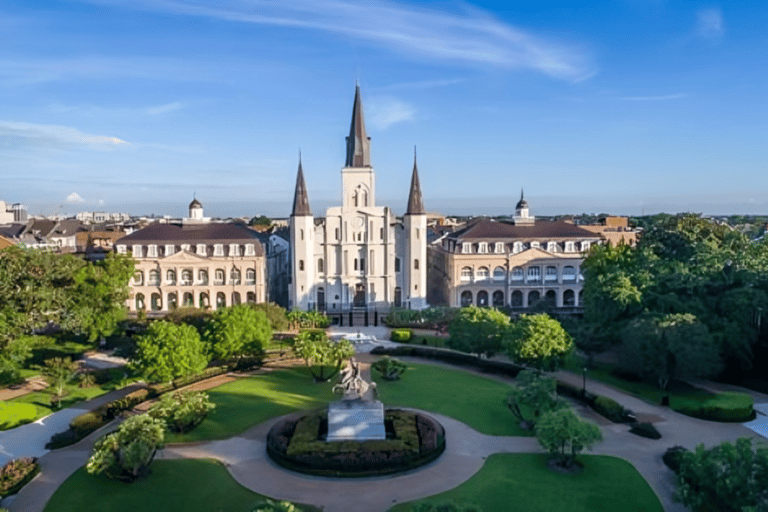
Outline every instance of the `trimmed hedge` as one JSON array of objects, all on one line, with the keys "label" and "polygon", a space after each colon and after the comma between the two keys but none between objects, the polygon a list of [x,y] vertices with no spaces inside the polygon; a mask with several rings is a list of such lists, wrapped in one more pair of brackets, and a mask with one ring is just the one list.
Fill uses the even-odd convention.
[{"label": "trimmed hedge", "polygon": [[391,341],[397,342],[407,343],[413,341],[413,329],[402,328],[400,329],[392,329],[390,337]]},{"label": "trimmed hedge", "polygon": [[684,453],[688,452],[687,448],[677,445],[667,449],[662,457],[663,461],[667,467],[677,474],[679,470],[681,461]]},{"label": "trimmed hedge", "polygon": [[643,437],[651,439],[660,439],[662,436],[658,431],[653,424],[649,423],[643,423],[635,422],[631,424],[630,433]]},{"label": "trimmed hedge", "polygon": [[739,423],[749,421],[755,418],[755,412],[753,408],[754,401],[752,397],[744,393],[730,392],[724,392],[717,395],[710,399],[706,400],[694,405],[685,405],[679,406],[675,403],[674,410],[688,416],[711,421],[724,422],[735,422]]},{"label": "trimmed hedge", "polygon": [[0,497],[5,497],[15,494],[37,475],[41,469],[35,457],[24,457],[10,461],[0,469]]},{"label": "trimmed hedge", "polygon": [[624,421],[625,411],[623,406],[611,398],[603,396],[597,396],[592,407],[596,412],[613,422],[620,423]]},{"label": "trimmed hedge", "polygon": [[194,374],[178,378],[170,383],[162,383],[156,384],[148,388],[149,392],[149,398],[155,398],[170,391],[193,384],[206,379],[227,373],[230,369],[226,366],[214,366],[205,369],[201,372]]}]

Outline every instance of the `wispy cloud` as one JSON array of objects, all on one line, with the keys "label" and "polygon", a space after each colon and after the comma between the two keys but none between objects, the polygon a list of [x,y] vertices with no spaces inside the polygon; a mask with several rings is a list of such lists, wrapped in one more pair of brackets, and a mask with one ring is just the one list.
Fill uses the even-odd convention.
[{"label": "wispy cloud", "polygon": [[621,100],[632,101],[657,101],[672,100],[685,98],[688,96],[683,93],[678,93],[674,94],[652,96],[634,96],[622,97]]},{"label": "wispy cloud", "polygon": [[724,32],[723,17],[721,10],[718,8],[711,8],[709,9],[703,9],[697,12],[696,16],[697,20],[696,25],[696,29],[699,36],[708,39],[716,39],[722,36]]},{"label": "wispy cloud", "polygon": [[278,2],[266,0],[199,0],[192,2],[181,0],[101,0],[100,3],[119,4],[128,7],[187,15],[209,17],[238,22],[328,32],[354,38],[357,42],[438,59],[474,64],[485,64],[503,68],[531,69],[559,79],[579,82],[597,73],[589,52],[572,41],[561,42],[513,26],[496,19],[486,12],[465,4],[460,12],[439,11],[388,0],[361,3],[342,0],[303,0],[288,2]]},{"label": "wispy cloud", "polygon": [[397,123],[413,120],[415,115],[415,109],[410,105],[398,99],[387,97],[382,98],[375,98],[369,101],[368,115],[371,125],[378,129],[383,130]]},{"label": "wispy cloud", "polygon": [[429,80],[391,84],[381,87],[376,88],[376,90],[384,91],[403,90],[409,90],[428,89],[440,87],[445,87],[458,84],[467,81],[463,78],[458,78],[454,79],[434,80]]},{"label": "wispy cloud", "polygon": [[109,149],[121,146],[129,146],[128,142],[114,136],[96,135],[84,133],[75,128],[65,126],[37,124],[22,122],[0,121],[0,135],[12,138],[27,139],[36,143],[51,145],[75,145]]},{"label": "wispy cloud", "polygon": [[185,106],[180,102],[176,101],[171,103],[149,108],[146,112],[150,115],[156,115],[163,114],[181,109]]},{"label": "wispy cloud", "polygon": [[84,202],[84,199],[76,192],[72,192],[72,193],[68,195],[65,199],[66,202],[73,203],[79,203]]}]

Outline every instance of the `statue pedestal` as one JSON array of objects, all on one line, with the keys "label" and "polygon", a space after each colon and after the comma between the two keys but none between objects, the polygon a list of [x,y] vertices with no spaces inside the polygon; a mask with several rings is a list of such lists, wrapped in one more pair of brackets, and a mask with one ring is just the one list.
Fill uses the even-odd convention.
[{"label": "statue pedestal", "polygon": [[328,428],[327,441],[343,441],[352,440],[356,441],[375,440],[382,440],[386,439],[384,420],[384,410],[383,403],[377,400],[351,399],[353,400],[343,400],[331,403],[328,408]]}]

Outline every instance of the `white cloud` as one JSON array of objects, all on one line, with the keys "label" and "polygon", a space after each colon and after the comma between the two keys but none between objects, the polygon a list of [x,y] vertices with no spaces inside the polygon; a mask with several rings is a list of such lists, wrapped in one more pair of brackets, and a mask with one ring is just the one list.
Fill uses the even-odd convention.
[{"label": "white cloud", "polygon": [[71,194],[66,197],[65,201],[71,203],[79,203],[84,202],[84,199],[76,192],[72,192]]},{"label": "white cloud", "polygon": [[414,120],[415,111],[412,106],[404,102],[394,98],[375,98],[369,101],[368,117],[372,126],[378,129],[383,130],[397,123]]},{"label": "white cloud", "polygon": [[102,206],[104,205],[105,201],[103,199],[99,199],[98,202],[99,205]]},{"label": "white cloud", "polygon": [[173,102],[167,104],[154,107],[147,109],[147,113],[150,115],[157,115],[166,113],[178,110],[184,107],[183,103],[177,102]]},{"label": "white cloud", "polygon": [[703,38],[712,39],[719,38],[724,32],[723,19],[722,12],[717,8],[712,8],[710,9],[703,9],[697,12],[697,22],[696,26],[698,34]]},{"label": "white cloud", "polygon": [[687,95],[682,93],[677,93],[675,94],[662,95],[654,96],[638,96],[622,97],[621,100],[634,101],[661,101],[668,100],[681,99],[687,97]]},{"label": "white cloud", "polygon": [[288,2],[278,2],[266,0],[200,0],[193,2],[178,0],[136,0],[131,2],[118,2],[127,7],[222,19],[237,22],[286,27],[292,30],[304,29],[335,33],[373,46],[440,59],[475,64],[486,64],[502,68],[531,69],[559,79],[578,81],[594,76],[596,70],[590,54],[573,41],[561,42],[513,26],[496,19],[486,12],[463,3],[463,10],[455,13],[408,5],[390,0],[370,1],[363,3],[346,0],[299,0]]},{"label": "white cloud", "polygon": [[57,125],[49,125],[7,121],[0,121],[0,135],[10,137],[27,139],[32,142],[47,145],[75,145],[96,148],[109,149],[120,146],[128,146],[128,142],[113,136],[95,135],[84,133],[75,128]]}]

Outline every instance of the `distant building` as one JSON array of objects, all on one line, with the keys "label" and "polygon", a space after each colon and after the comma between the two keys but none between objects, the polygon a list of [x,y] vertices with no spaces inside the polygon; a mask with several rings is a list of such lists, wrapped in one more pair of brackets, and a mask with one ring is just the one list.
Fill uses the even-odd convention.
[{"label": "distant building", "polygon": [[27,221],[28,217],[25,206],[19,203],[8,204],[4,201],[0,200],[0,224],[23,223]]},{"label": "distant building", "polygon": [[264,250],[258,234],[243,224],[211,222],[203,216],[203,206],[195,198],[189,206],[189,217],[178,223],[155,223],[119,239],[115,244],[118,254],[130,253],[136,261],[136,271],[130,283],[132,296],[127,305],[130,311],[147,310],[160,314],[184,305],[215,309],[245,302],[258,303],[267,301],[267,280]]},{"label": "distant building", "polygon": [[615,246],[621,243],[634,247],[637,243],[638,231],[629,227],[627,217],[608,216],[600,219],[599,223],[595,225],[584,225],[580,227],[592,232],[598,234],[608,242]]},{"label": "distant building", "polygon": [[110,222],[124,222],[130,220],[130,215],[126,213],[91,212],[81,212],[76,214],[75,218],[85,223],[94,223],[96,224]]},{"label": "distant building", "polygon": [[398,220],[389,208],[376,205],[375,173],[371,163],[370,141],[365,129],[362,99],[358,85],[355,92],[350,130],[346,145],[346,162],[341,171],[342,183],[342,205],[327,209],[324,218],[315,218],[311,212],[301,161],[299,162],[293,208],[290,218],[291,280],[289,296],[291,308],[324,310],[337,321],[345,322],[348,314],[373,311],[374,315],[394,307],[418,309],[426,307],[426,268],[427,218],[423,203],[415,158],[412,172],[408,207],[402,221]]},{"label": "distant building", "polygon": [[583,278],[581,273],[582,253],[601,240],[599,235],[568,222],[536,220],[530,213],[528,204],[521,193],[512,222],[502,222],[484,218],[470,220],[465,227],[444,235],[429,246],[429,303],[454,307],[474,305],[480,306],[507,307],[522,311],[535,306],[541,301],[546,301],[553,308],[579,308],[582,303]]}]

